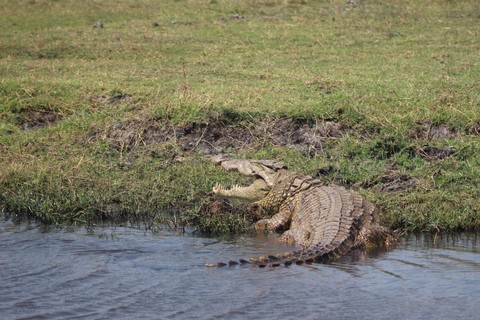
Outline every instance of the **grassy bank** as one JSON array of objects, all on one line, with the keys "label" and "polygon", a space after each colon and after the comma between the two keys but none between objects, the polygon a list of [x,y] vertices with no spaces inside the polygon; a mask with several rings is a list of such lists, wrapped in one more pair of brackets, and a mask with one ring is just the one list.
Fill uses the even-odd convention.
[{"label": "grassy bank", "polygon": [[[242,178],[215,170],[207,157],[223,151],[237,157],[270,158],[287,162],[288,168],[351,187],[379,206],[386,224],[394,229],[414,231],[448,231],[480,228],[480,66],[478,61],[480,16],[479,1],[367,1],[363,2],[291,0],[113,1],[37,1],[0,2],[0,206],[3,212],[24,217],[34,217],[48,223],[82,223],[114,219],[147,219],[151,225],[180,222],[198,211],[210,199],[208,193],[216,183],[243,182]],[[204,223],[216,223],[216,217]],[[103,27],[92,27],[102,21]]]}]

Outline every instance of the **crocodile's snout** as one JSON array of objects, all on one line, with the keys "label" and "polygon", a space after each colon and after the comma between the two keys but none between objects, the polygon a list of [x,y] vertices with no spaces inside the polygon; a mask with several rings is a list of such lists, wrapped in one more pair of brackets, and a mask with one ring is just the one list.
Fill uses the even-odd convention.
[{"label": "crocodile's snout", "polygon": [[226,155],[222,154],[218,155],[217,155],[212,158],[212,161],[215,166],[220,166],[222,162],[229,160],[229,159]]}]

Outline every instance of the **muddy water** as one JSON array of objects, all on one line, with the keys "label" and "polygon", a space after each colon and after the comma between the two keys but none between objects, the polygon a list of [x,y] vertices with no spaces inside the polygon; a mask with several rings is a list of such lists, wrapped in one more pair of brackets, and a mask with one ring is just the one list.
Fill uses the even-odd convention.
[{"label": "muddy water", "polygon": [[430,236],[404,236],[404,243],[392,251],[352,255],[335,264],[284,267],[262,269],[241,267],[214,269],[194,266],[236,257],[256,256],[287,250],[277,239],[276,235],[241,236],[227,239],[207,238],[170,230],[160,230],[156,235],[138,228],[52,229],[27,224],[15,225],[1,217],[0,222],[0,319],[7,319],[238,319],[253,318],[278,319],[480,319],[480,240],[477,234],[446,235],[434,237]]}]

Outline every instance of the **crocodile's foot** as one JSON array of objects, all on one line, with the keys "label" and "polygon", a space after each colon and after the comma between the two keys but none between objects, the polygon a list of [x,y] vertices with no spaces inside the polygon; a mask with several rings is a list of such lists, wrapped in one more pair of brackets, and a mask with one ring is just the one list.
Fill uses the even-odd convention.
[{"label": "crocodile's foot", "polygon": [[270,230],[272,231],[277,229],[278,227],[276,224],[272,223],[270,219],[264,219],[260,220],[255,223],[255,229],[258,230]]}]

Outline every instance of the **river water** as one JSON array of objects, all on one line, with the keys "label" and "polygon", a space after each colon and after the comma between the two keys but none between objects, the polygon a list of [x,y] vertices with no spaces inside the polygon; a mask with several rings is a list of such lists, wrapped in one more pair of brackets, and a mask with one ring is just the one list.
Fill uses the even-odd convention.
[{"label": "river water", "polygon": [[275,234],[244,235],[227,238],[211,238],[196,236],[192,233],[166,229],[153,233],[141,227],[49,228],[28,223],[15,224],[0,216],[0,319],[244,319],[248,318],[273,319],[480,319],[480,234],[408,235],[403,237],[403,244],[390,251],[352,254],[335,263],[259,269],[254,267],[204,268],[203,264],[288,251]]}]

